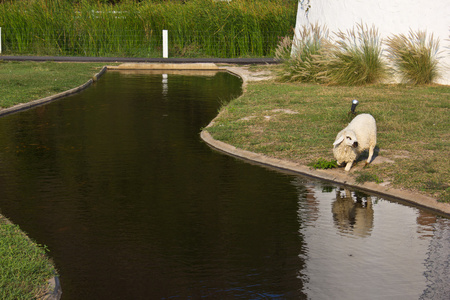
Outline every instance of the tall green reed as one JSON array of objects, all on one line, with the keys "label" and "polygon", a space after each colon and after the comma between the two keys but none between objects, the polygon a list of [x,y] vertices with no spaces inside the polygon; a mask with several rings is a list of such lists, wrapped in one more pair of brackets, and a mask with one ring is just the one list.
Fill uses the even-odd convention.
[{"label": "tall green reed", "polygon": [[11,2],[0,4],[0,25],[3,29],[3,48],[6,53],[17,54],[109,56],[126,56],[161,57],[162,29],[169,29],[169,56],[250,57],[272,56],[279,37],[288,34],[295,23],[296,3],[282,0],[234,0],[230,2],[207,0],[191,0],[184,3],[177,1],[146,1],[138,3],[131,1],[125,1],[112,5],[98,1],[86,0],[75,2],[68,0],[26,0],[18,2]]}]

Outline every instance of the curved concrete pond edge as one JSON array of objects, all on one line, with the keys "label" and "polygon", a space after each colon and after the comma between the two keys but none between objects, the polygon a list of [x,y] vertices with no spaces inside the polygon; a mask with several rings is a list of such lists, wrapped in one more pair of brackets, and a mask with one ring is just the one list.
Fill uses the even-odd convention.
[{"label": "curved concrete pond edge", "polygon": [[338,169],[323,170],[315,169],[289,161],[274,158],[240,149],[233,146],[214,139],[209,133],[206,128],[200,134],[203,141],[208,144],[212,148],[235,157],[279,170],[329,182],[334,183],[370,193],[389,199],[401,202],[405,204],[412,204],[426,210],[430,210],[437,214],[450,217],[450,205],[439,202],[433,198],[404,190],[395,189],[371,182],[366,182],[362,184],[358,184],[353,177],[345,173],[345,171]]},{"label": "curved concrete pond edge", "polygon": [[[391,199],[420,207],[424,209],[430,210],[438,214],[450,217],[450,204],[440,203],[436,199],[415,193],[403,190],[395,189],[370,182],[359,184],[352,177],[340,170],[317,170],[301,165],[292,162],[269,157],[259,154],[237,148],[233,146],[214,139],[207,131],[208,126],[214,123],[213,119],[210,124],[200,133],[202,140],[212,148],[219,151],[235,157],[279,170],[326,181],[350,187],[385,197],[387,199]],[[225,66],[220,67],[214,63],[203,62],[205,63],[126,63],[116,66],[105,66],[89,80],[84,84],[72,89],[47,97],[26,103],[22,103],[9,108],[0,110],[0,117],[48,103],[68,96],[83,91],[95,82],[108,70],[192,70],[215,71],[226,71],[243,79],[243,88],[244,94],[246,85],[250,81],[267,80],[269,75],[266,73],[253,73],[249,71],[244,67]],[[57,300],[61,298],[62,290],[58,275],[48,280],[47,294],[39,299],[52,300]]]},{"label": "curved concrete pond edge", "polygon": [[[215,122],[212,120],[210,124],[200,134],[203,141],[213,148],[220,151],[239,158],[277,169],[289,172],[346,186],[378,195],[386,199],[390,199],[419,207],[450,218],[450,204],[442,203],[431,197],[412,192],[406,190],[396,189],[385,185],[372,182],[366,182],[362,184],[357,183],[353,177],[342,169],[331,169],[325,170],[315,169],[289,161],[274,158],[240,149],[233,146],[214,139],[206,129]],[[229,72],[242,78],[244,93],[246,84],[250,81],[261,80],[265,80],[264,74],[253,74],[246,69],[239,67],[223,67]]]},{"label": "curved concrete pond edge", "polygon": [[[40,99],[32,101],[25,103],[18,104],[14,106],[0,110],[0,117],[15,113],[32,108],[66,97],[70,95],[75,94],[84,90],[90,86],[102,76],[106,72],[107,68],[106,66],[101,69],[99,73],[95,74],[92,78],[85,83],[75,88],[53,95]],[[62,288],[60,283],[59,276],[54,276],[48,280],[43,295],[36,299],[47,300],[57,300],[61,299],[62,293]]]},{"label": "curved concrete pond edge", "polygon": [[41,105],[63,98],[68,96],[82,91],[88,87],[93,83],[99,79],[106,71],[108,67],[103,67],[100,72],[96,74],[89,80],[84,84],[72,89],[53,95],[40,99],[32,101],[25,103],[21,103],[8,108],[2,109],[0,111],[0,117],[10,114],[25,110]]}]

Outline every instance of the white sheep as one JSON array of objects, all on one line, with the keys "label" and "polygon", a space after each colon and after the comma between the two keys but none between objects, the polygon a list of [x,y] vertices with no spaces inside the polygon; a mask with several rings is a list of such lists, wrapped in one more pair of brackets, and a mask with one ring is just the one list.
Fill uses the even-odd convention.
[{"label": "white sheep", "polygon": [[342,165],[346,163],[345,171],[350,171],[353,163],[364,150],[369,150],[369,154],[366,165],[371,162],[376,144],[376,139],[377,133],[376,122],[373,116],[369,114],[360,114],[353,119],[348,125],[347,127],[342,130],[337,134],[335,142],[333,144],[333,153],[338,165]]}]

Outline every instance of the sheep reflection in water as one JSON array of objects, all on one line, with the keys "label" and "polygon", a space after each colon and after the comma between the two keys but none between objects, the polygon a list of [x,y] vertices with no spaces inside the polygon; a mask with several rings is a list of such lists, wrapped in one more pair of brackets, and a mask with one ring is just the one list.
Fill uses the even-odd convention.
[{"label": "sheep reflection in water", "polygon": [[336,189],[336,199],[332,205],[333,220],[336,228],[343,234],[353,234],[360,237],[370,236],[373,226],[374,214],[372,201],[370,196],[362,196],[356,193],[353,193],[346,189]]}]

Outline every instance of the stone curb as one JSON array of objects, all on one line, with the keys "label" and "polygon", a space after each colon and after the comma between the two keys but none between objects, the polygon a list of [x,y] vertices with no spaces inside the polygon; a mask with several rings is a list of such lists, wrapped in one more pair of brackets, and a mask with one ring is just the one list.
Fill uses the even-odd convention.
[{"label": "stone curb", "polygon": [[107,66],[108,70],[209,70],[216,71],[220,70],[216,64],[212,63],[186,63],[182,64],[172,63],[124,63],[117,66]]},{"label": "stone curb", "polygon": [[46,293],[42,298],[38,298],[38,299],[45,300],[58,300],[61,298],[62,294],[62,290],[58,276],[56,276],[48,280],[47,292]]},{"label": "stone curb", "polygon": [[240,149],[230,145],[214,139],[205,128],[200,134],[203,141],[208,144],[211,148],[238,158],[287,172],[298,174],[314,179],[318,179],[350,187],[367,192],[375,194],[389,200],[404,202],[430,210],[438,214],[450,217],[450,205],[439,202],[433,198],[403,190],[400,190],[384,186],[371,182],[367,182],[363,184],[358,184],[355,179],[342,170],[327,170],[313,169],[306,166],[291,162],[274,158]]},{"label": "stone curb", "polygon": [[[51,96],[25,103],[18,104],[12,107],[0,110],[0,117],[1,117],[28,109],[51,102],[73,94],[80,92],[84,90],[99,79],[106,71],[107,67],[105,65],[102,69],[83,85]],[[37,298],[44,300],[59,300],[62,295],[62,288],[59,280],[59,276],[54,276],[48,280],[46,290],[44,296]]]}]

